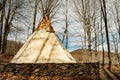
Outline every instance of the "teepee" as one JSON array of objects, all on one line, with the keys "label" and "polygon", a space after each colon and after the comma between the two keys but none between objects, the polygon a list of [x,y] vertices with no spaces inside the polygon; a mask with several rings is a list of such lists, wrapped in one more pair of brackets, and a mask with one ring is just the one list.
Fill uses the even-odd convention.
[{"label": "teepee", "polygon": [[[32,34],[22,47],[14,57],[11,61],[11,63],[76,63],[76,61],[72,56],[64,47],[61,43],[58,38],[55,34],[54,32],[55,32],[52,26],[51,25],[51,21],[49,15],[47,14],[48,12],[44,10],[44,12],[43,17],[41,22],[34,33]],[[47,8],[42,8],[45,9]]]}]

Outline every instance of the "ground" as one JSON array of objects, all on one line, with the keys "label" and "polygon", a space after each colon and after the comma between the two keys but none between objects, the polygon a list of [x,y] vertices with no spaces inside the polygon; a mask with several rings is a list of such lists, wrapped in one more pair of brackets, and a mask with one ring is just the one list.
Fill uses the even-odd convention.
[{"label": "ground", "polygon": [[[95,74],[85,74],[81,76],[76,76],[78,75],[74,76],[70,76],[64,77],[66,76],[62,77],[64,76],[41,76],[29,75],[31,76],[25,75],[16,75],[11,72],[12,73],[8,73],[6,74],[0,73],[0,80],[84,80],[82,79],[86,80],[90,80],[89,79],[93,80],[97,80],[97,76],[96,78]],[[10,57],[6,55],[0,55],[1,62],[7,63],[5,62],[9,63],[13,56],[10,56]]]},{"label": "ground", "polygon": [[[86,74],[82,76],[72,77],[66,77],[56,76],[50,77],[52,76],[47,76],[41,77],[32,75],[30,76],[13,75],[12,73],[6,74],[1,74],[0,72],[0,80],[84,80],[82,79],[87,80],[98,80],[95,75],[86,75]],[[114,65],[112,65],[112,70],[110,71],[109,72],[108,67],[106,64],[104,68],[103,69],[102,65],[100,65],[99,70],[100,75],[99,76],[101,80],[119,80],[120,78],[120,66]],[[14,56],[9,56],[11,57],[4,55],[0,55],[1,62],[9,62],[12,58]]]},{"label": "ground", "polygon": [[[83,76],[76,76],[68,77],[54,76],[50,77],[52,76],[40,76],[42,77],[38,76],[32,75],[31,76],[17,75],[11,73],[7,74],[4,74],[0,73],[0,80],[98,80],[95,75],[87,74],[88,75],[84,74]],[[111,72],[109,69],[108,71],[108,66],[106,63],[105,67],[102,67],[101,63],[99,66],[99,76],[101,80],[120,80],[120,66],[117,64],[113,64],[112,67]],[[96,53],[95,51],[93,51],[95,54],[91,54],[91,52],[87,51],[87,53],[83,50],[79,50],[75,51],[71,52],[71,53],[76,60],[80,63],[91,62],[95,62],[93,61],[98,60],[96,56]],[[18,44],[17,42],[17,46],[15,42],[9,41],[9,44],[8,44],[6,54],[2,55],[0,55],[0,62],[5,62],[9,63],[14,56],[22,45],[21,43]],[[107,57],[107,54],[105,54],[105,57]],[[99,59],[102,59],[100,56]],[[97,54],[99,54],[99,53],[98,51]],[[103,52],[100,52],[100,54],[101,53]],[[14,52],[13,50],[14,48]]]}]

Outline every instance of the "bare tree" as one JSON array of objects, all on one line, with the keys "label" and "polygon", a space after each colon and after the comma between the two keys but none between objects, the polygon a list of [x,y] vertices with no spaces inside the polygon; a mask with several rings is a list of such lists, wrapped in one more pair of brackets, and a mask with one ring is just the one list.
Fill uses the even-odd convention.
[{"label": "bare tree", "polygon": [[102,22],[103,24],[102,16],[103,18],[102,13],[101,11],[101,15],[100,19],[101,25],[100,24],[101,28],[101,37],[102,45],[102,49],[103,55],[102,53],[103,57],[102,55],[103,60],[102,65],[104,68],[105,62],[105,57],[104,48],[104,44],[103,31],[103,27]]},{"label": "bare tree", "polygon": [[1,41],[2,43],[2,39],[3,27],[3,23],[5,12],[5,8],[6,0],[2,0],[0,10],[0,53],[2,48],[2,44]]},{"label": "bare tree", "polygon": [[111,62],[110,49],[109,36],[108,28],[107,21],[107,17],[106,8],[106,4],[105,0],[98,0],[100,1],[101,9],[103,15],[104,25],[105,23],[106,36],[107,43],[108,51],[109,64],[109,70],[111,70]]},{"label": "bare tree", "polygon": [[34,16],[33,21],[32,34],[35,30],[35,25],[37,12],[37,7],[39,3],[39,0],[35,0],[34,3],[35,1],[34,11],[33,18]]},{"label": "bare tree", "polygon": [[116,38],[113,32],[111,27],[110,29],[111,35],[112,37],[112,41],[114,45],[113,48],[114,46],[114,51],[117,57],[118,62],[120,65],[120,59],[118,49],[119,51],[118,43],[119,45],[118,41],[119,42],[117,38],[117,36]]},{"label": "bare tree", "polygon": [[73,0],[74,3],[76,8],[77,14],[79,18],[79,21],[83,23],[84,37],[84,48],[86,48],[86,44],[88,41],[88,49],[91,50],[91,36],[94,24],[96,19],[95,20],[96,16],[95,13],[96,15],[95,5],[96,1],[95,0],[89,1],[91,0]]},{"label": "bare tree", "polygon": [[[114,1],[114,8],[115,8],[113,12],[117,13],[113,16],[117,15],[116,16],[116,25],[117,23],[116,28],[117,29],[119,36],[119,42],[120,40],[120,13],[119,9],[120,7],[119,3],[120,1],[119,0],[115,0],[117,1]],[[118,25],[118,26],[117,27],[117,25]]]},{"label": "bare tree", "polygon": [[1,52],[0,53],[3,53],[1,54],[5,53],[6,46],[7,38],[8,35],[10,31],[10,29],[12,25],[13,18],[16,16],[14,15],[18,13],[17,10],[21,7],[22,3],[22,1],[21,0],[17,1],[12,0],[8,0],[7,2],[6,0],[5,6],[6,4],[5,8],[7,9],[4,9],[5,14],[4,17],[4,26],[2,27],[4,27],[2,31],[2,36],[1,40],[2,38],[1,44],[2,48],[1,46]]},{"label": "bare tree", "polygon": [[6,0],[1,0],[0,3],[0,12],[5,6],[5,4]]},{"label": "bare tree", "polygon": [[[65,29],[64,33],[67,34],[68,34],[68,0],[66,0],[65,13]],[[66,50],[68,47],[68,36],[66,36]],[[64,41],[65,35],[63,35],[62,44]]]},{"label": "bare tree", "polygon": [[[119,8],[120,8],[120,5],[119,4],[120,1],[119,0],[116,0],[114,2],[113,5],[114,6],[112,10],[113,21],[115,25],[115,28],[116,28],[116,33],[117,35],[114,35],[114,33],[112,34],[112,37],[113,37],[113,43],[114,43],[115,52],[118,53],[119,50],[119,48],[120,47],[119,44],[120,44],[120,11]],[[117,36],[118,35],[118,36]]]}]

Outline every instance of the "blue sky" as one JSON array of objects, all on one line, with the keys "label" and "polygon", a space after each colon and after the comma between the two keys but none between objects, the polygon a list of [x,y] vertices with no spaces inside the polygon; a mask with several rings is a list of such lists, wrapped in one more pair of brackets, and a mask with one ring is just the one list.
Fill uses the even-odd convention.
[{"label": "blue sky", "polygon": [[[81,36],[76,36],[72,37],[72,36],[69,37],[68,46],[69,46],[68,49],[70,51],[75,50],[81,48],[82,48],[84,40],[83,37],[84,37],[83,34],[83,27],[82,23],[79,23],[77,22],[78,18],[75,13],[75,8],[74,10],[73,4],[69,4],[68,7],[69,8],[68,11],[68,20],[69,26],[68,28],[69,34],[81,34]],[[27,18],[27,22],[23,21],[25,24],[24,24],[19,21],[13,21],[15,25],[22,27],[25,31],[21,34],[19,33],[15,34],[18,36],[17,37],[9,36],[9,39],[11,39],[23,42],[24,43],[27,39],[32,33],[31,34],[32,25],[33,17],[33,13],[30,11],[27,12],[23,14],[27,17],[26,20]],[[51,20],[54,21],[58,21],[54,23],[52,25],[56,32],[62,32],[63,34],[65,27],[65,23],[64,8],[62,8],[66,6],[62,6],[59,10],[59,14],[58,12],[55,16],[55,19]],[[113,33],[116,33],[115,26],[114,28],[114,23],[110,21],[113,19],[109,16],[107,17],[110,17],[111,20],[108,20],[111,22],[109,22],[112,27],[113,27],[112,30],[113,28]],[[40,15],[40,10],[37,15],[36,24],[36,28],[38,24],[41,16]],[[105,41],[104,46],[105,44],[105,50],[107,50],[107,46]],[[62,39],[62,36],[64,35],[59,35],[60,39]],[[112,0],[110,0],[110,4],[114,1]],[[65,47],[65,42],[66,44],[65,40],[63,44]],[[102,51],[101,45],[99,47]],[[112,39],[111,35],[110,34],[110,39]],[[92,34],[92,37],[94,37],[94,34]],[[94,43],[91,44],[94,45]],[[105,33],[104,36],[105,38]],[[119,46],[120,48],[120,43]],[[72,0],[68,0],[70,1]],[[108,5],[110,6],[112,5]],[[30,35],[27,35],[28,34]]]}]

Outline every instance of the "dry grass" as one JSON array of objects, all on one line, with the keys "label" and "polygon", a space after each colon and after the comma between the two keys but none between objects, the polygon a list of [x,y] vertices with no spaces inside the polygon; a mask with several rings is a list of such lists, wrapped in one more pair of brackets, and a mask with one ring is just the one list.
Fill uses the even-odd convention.
[{"label": "dry grass", "polygon": [[7,41],[7,45],[6,49],[5,54],[11,55],[15,55],[21,47],[23,44],[19,42],[12,41],[8,40],[10,41]]},{"label": "dry grass", "polygon": [[23,76],[17,76],[13,75],[15,76],[7,75],[0,75],[0,78],[3,80],[98,80],[94,77],[96,76],[88,75],[90,76],[86,75],[77,77],[74,76],[70,77],[64,77],[58,76],[54,77],[50,76],[39,77],[33,76],[29,77]]},{"label": "dry grass", "polygon": [[7,43],[5,54],[0,55],[0,62],[9,62],[18,51],[21,47],[23,44],[19,42],[12,41],[8,40]]},{"label": "dry grass", "polygon": [[[94,50],[91,51],[83,49],[79,49],[77,50],[71,52],[71,53],[74,58],[80,63],[87,63],[94,62],[98,62],[102,63],[103,59],[103,52],[101,51],[97,51],[97,52]],[[111,53],[112,64],[116,64],[114,65],[119,64],[117,54],[112,52]],[[105,56],[105,63],[107,64],[109,60],[108,57],[108,53],[106,52],[104,52]],[[119,52],[119,56],[120,58],[120,54]]]},{"label": "dry grass", "polygon": [[98,56],[96,51],[92,50],[94,51],[92,51],[81,49],[73,51],[71,53],[74,58],[80,63],[87,63],[94,62],[98,62],[98,57],[96,56]]}]

